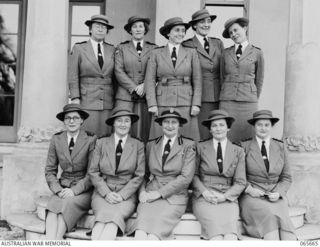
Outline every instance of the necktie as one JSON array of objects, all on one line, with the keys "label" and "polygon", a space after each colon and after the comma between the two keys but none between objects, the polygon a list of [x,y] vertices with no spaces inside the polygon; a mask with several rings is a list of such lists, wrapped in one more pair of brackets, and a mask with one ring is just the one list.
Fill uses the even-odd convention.
[{"label": "necktie", "polygon": [[237,49],[236,51],[236,55],[238,61],[239,59],[242,54],[242,45],[240,44]]},{"label": "necktie", "polygon": [[136,48],[137,52],[139,55],[140,56],[142,52],[141,42],[137,42],[137,44]]},{"label": "necktie", "polygon": [[71,154],[75,144],[74,142],[74,138],[72,137],[69,143],[69,150],[70,154]]},{"label": "necktie", "polygon": [[207,38],[204,37],[204,48],[209,55],[209,43],[207,39]]},{"label": "necktie", "polygon": [[171,139],[168,139],[168,140],[164,148],[164,151],[162,157],[162,170],[163,172],[163,168],[167,158],[170,152],[170,147],[171,149],[170,145]]},{"label": "necktie", "polygon": [[261,151],[262,157],[264,161],[266,168],[267,172],[269,172],[269,162],[266,149],[265,142],[266,141],[262,141]]},{"label": "necktie", "polygon": [[122,153],[123,149],[122,151],[122,145],[121,147],[122,140],[120,139],[116,147],[116,172],[117,172],[121,157]]},{"label": "necktie", "polygon": [[222,173],[223,171],[223,162],[222,151],[221,144],[222,143],[218,142],[217,153],[217,161],[219,169],[219,172]]},{"label": "necktie", "polygon": [[103,58],[101,50],[100,43],[98,43],[98,62],[101,69],[102,69],[104,61],[103,62]]},{"label": "necktie", "polygon": [[175,67],[177,58],[176,50],[176,46],[175,48],[174,46],[172,52],[171,57],[173,64],[174,68]]}]

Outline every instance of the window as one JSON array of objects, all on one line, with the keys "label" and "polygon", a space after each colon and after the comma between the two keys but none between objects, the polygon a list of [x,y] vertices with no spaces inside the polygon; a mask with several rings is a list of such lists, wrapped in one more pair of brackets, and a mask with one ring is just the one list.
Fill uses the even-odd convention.
[{"label": "window", "polygon": [[75,1],[71,0],[69,8],[70,9],[69,20],[69,35],[70,33],[69,40],[69,51],[75,43],[83,41],[88,40],[89,34],[88,27],[83,23],[87,20],[90,19],[92,15],[99,14],[105,14],[105,1],[100,0],[92,1],[79,1],[81,0]]},{"label": "window", "polygon": [[229,18],[247,16],[247,7],[245,6],[248,6],[247,1],[241,0],[223,0],[225,1],[206,0],[205,3],[205,8],[208,9],[209,13],[212,14],[217,15],[217,17],[212,24],[212,27],[209,36],[217,37],[223,41],[225,47],[229,47],[229,46],[233,45],[233,41],[229,39],[226,39],[222,37],[222,33],[224,29],[224,24]]},{"label": "window", "polygon": [[20,95],[22,76],[23,49],[24,45],[26,14],[26,1],[21,0],[19,1],[4,1],[0,0],[0,142],[15,142],[16,140],[17,127],[18,123]]}]

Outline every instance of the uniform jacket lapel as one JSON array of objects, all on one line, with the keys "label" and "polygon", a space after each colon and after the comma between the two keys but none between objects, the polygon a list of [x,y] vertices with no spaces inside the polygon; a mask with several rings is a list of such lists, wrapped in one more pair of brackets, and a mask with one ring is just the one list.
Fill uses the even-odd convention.
[{"label": "uniform jacket lapel", "polygon": [[210,51],[209,49],[209,58],[212,59],[215,53],[217,48],[214,44],[212,40],[208,37],[209,47]]},{"label": "uniform jacket lapel", "polygon": [[219,171],[217,161],[217,155],[213,145],[213,142],[212,137],[205,146],[205,149],[204,149],[202,154],[200,154],[204,157],[202,158],[208,161],[208,165],[212,168],[213,168],[213,170],[218,172]]},{"label": "uniform jacket lapel", "polygon": [[235,51],[235,46],[231,46],[233,47],[228,48],[226,51],[230,57],[234,60],[235,63],[239,63],[238,62]]},{"label": "uniform jacket lapel", "polygon": [[181,147],[181,145],[179,145],[178,140],[179,137],[178,136],[176,137],[169,154],[166,160],[166,163],[171,159],[180,151]]},{"label": "uniform jacket lapel", "polygon": [[130,157],[131,154],[133,150],[133,141],[131,137],[129,136],[128,136],[125,144],[123,148],[123,151],[121,156],[119,165],[118,170],[119,171],[121,167],[123,167],[125,166],[127,161]]},{"label": "uniform jacket lapel", "polygon": [[67,133],[65,130],[59,137],[60,137],[60,140],[59,140],[62,146],[62,149],[64,154],[69,162],[72,163],[71,156],[69,150],[68,142]]},{"label": "uniform jacket lapel", "polygon": [[227,143],[224,157],[223,164],[223,173],[225,173],[229,168],[235,158],[235,154],[232,143],[228,140]]},{"label": "uniform jacket lapel", "polygon": [[142,57],[146,55],[147,53],[148,55],[149,50],[152,49],[153,49],[152,46],[145,41],[143,43],[143,47],[142,52],[140,56]]},{"label": "uniform jacket lapel", "polygon": [[250,55],[253,49],[252,45],[248,44],[248,45],[245,49],[240,57],[239,62],[246,58],[249,54]]},{"label": "uniform jacket lapel", "polygon": [[139,57],[139,54],[138,54],[136,49],[132,40],[129,42],[128,49],[134,56]]},{"label": "uniform jacket lapel", "polygon": [[177,56],[177,60],[176,64],[174,68],[175,68],[176,71],[178,68],[182,63],[184,59],[187,55],[187,53],[185,49],[182,45],[180,45],[179,50]]},{"label": "uniform jacket lapel", "polygon": [[115,141],[114,134],[111,135],[111,136],[106,139],[106,150],[105,150],[109,159],[112,169],[112,170],[114,173],[116,168],[115,161]]},{"label": "uniform jacket lapel", "polygon": [[85,53],[89,61],[93,64],[95,69],[99,71],[101,71],[101,69],[98,63],[98,61],[94,53],[94,51],[90,40],[88,40],[85,47]]},{"label": "uniform jacket lapel", "polygon": [[272,170],[276,168],[277,162],[281,155],[280,152],[279,148],[276,144],[272,139],[270,139],[269,154],[269,158],[268,156],[269,162],[269,174],[270,174]]},{"label": "uniform jacket lapel", "polygon": [[[108,44],[104,43],[103,42],[104,54],[104,58],[103,56],[104,61],[102,69],[103,72],[107,71],[108,66],[113,65],[114,61],[113,62],[114,58],[114,55],[110,50],[108,46]],[[99,64],[98,66],[101,72],[101,70]],[[96,61],[98,65],[97,58],[96,60]]]},{"label": "uniform jacket lapel", "polygon": [[172,71],[174,71],[173,62],[172,64],[171,56],[168,45],[166,46],[162,49],[162,56],[164,59],[164,60],[168,65]]},{"label": "uniform jacket lapel", "polygon": [[250,152],[252,156],[255,160],[257,165],[264,174],[266,176],[268,176],[268,174],[266,170],[265,164],[262,157],[260,148],[259,147],[258,143],[255,137],[254,139],[250,144],[250,148],[252,151]]},{"label": "uniform jacket lapel", "polygon": [[73,160],[81,150],[86,143],[87,137],[86,133],[82,130],[80,130],[80,132],[76,140],[74,148],[71,154],[71,159]]},{"label": "uniform jacket lapel", "polygon": [[[195,47],[196,47],[198,52],[209,59],[210,59],[210,57],[208,53],[207,53],[202,45],[196,36],[194,36],[192,40],[193,40],[194,46]],[[210,53],[211,51],[211,45],[210,47]]]}]

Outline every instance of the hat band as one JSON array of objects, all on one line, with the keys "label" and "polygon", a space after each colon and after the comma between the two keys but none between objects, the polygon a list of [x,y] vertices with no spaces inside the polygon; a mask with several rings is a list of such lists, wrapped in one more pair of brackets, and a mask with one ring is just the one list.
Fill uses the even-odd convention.
[{"label": "hat band", "polygon": [[267,119],[272,118],[274,118],[272,116],[268,115],[256,115],[258,116],[253,116],[253,118]]}]

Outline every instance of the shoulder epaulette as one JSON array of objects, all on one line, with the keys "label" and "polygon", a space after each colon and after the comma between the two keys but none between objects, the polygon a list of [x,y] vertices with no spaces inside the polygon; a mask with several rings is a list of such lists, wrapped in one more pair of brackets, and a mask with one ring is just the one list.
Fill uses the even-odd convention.
[{"label": "shoulder epaulette", "polygon": [[250,141],[254,138],[246,138],[248,139],[241,140],[241,142],[245,142]]},{"label": "shoulder epaulette", "polygon": [[75,44],[83,44],[87,42],[88,41],[84,41],[80,42],[76,42]]},{"label": "shoulder epaulette", "polygon": [[182,42],[185,43],[189,41],[192,41],[193,38],[190,38]]},{"label": "shoulder epaulette", "polygon": [[233,144],[242,148],[241,143],[239,142],[232,142]]},{"label": "shoulder epaulette", "polygon": [[89,131],[85,131],[88,136],[94,136],[95,134],[94,133]]},{"label": "shoulder epaulette", "polygon": [[148,142],[155,141],[157,143],[161,140],[162,136],[159,136],[159,137],[152,139],[148,140]]},{"label": "shoulder epaulette", "polygon": [[54,134],[55,135],[59,135],[63,133],[65,131],[61,131]]},{"label": "shoulder epaulette", "polygon": [[179,145],[183,144],[183,139],[187,139],[193,141],[194,141],[192,138],[181,135],[180,135],[178,139],[178,141]]},{"label": "shoulder epaulette", "polygon": [[119,43],[122,44],[126,44],[130,42],[130,40],[126,40],[126,41]]},{"label": "shoulder epaulette", "polygon": [[211,137],[209,138],[208,138],[198,141],[200,142],[198,143],[207,141],[213,138]]},{"label": "shoulder epaulette", "polygon": [[166,46],[159,46],[154,49],[164,48]]},{"label": "shoulder epaulette", "polygon": [[152,45],[156,45],[156,44],[149,41],[145,41],[146,44]]},{"label": "shoulder epaulette", "polygon": [[104,40],[104,44],[106,44],[110,46],[114,47],[114,45],[106,42]]},{"label": "shoulder epaulette", "polygon": [[209,39],[220,40],[219,38],[213,37],[209,37]]},{"label": "shoulder epaulette", "polygon": [[251,46],[259,50],[260,50],[262,49],[253,45]]},{"label": "shoulder epaulette", "polygon": [[283,143],[283,141],[275,138],[271,138],[274,140],[278,142]]},{"label": "shoulder epaulette", "polygon": [[142,139],[139,138],[135,136],[131,136],[132,138],[140,141],[141,142],[143,142]]},{"label": "shoulder epaulette", "polygon": [[98,139],[101,139],[106,137],[110,137],[112,135],[110,134],[104,134],[106,135],[99,136]]}]

